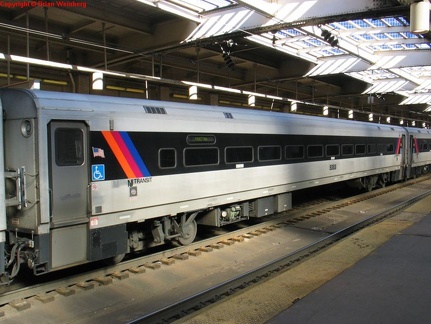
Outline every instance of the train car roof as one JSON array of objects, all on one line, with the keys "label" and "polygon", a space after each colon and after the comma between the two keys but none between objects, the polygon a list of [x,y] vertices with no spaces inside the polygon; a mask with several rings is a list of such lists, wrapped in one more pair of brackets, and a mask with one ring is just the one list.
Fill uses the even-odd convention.
[{"label": "train car roof", "polygon": [[[395,132],[403,132],[404,128],[396,126],[312,116],[249,109],[174,102],[83,94],[56,92],[36,90],[10,89],[1,89],[0,95],[5,102],[4,106],[13,105],[25,110],[39,110],[46,114],[56,114],[68,112],[70,116],[77,113],[84,118],[86,114],[100,118],[104,117],[129,119],[127,124],[133,131],[133,124],[139,122],[144,118],[178,122],[179,120],[197,124],[192,128],[199,127],[199,122],[205,122],[205,127],[202,126],[202,131],[214,132],[220,128],[220,123],[231,123],[231,128],[235,128],[235,132],[280,133],[315,134],[323,133],[336,135],[371,136],[393,136]],[[19,113],[17,109],[9,109],[11,114],[17,117]]]}]

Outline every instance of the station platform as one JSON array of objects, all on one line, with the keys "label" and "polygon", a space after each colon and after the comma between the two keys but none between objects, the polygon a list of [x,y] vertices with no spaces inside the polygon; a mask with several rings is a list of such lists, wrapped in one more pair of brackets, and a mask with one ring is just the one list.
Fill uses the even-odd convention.
[{"label": "station platform", "polygon": [[334,244],[318,254],[286,271],[206,309],[191,318],[186,318],[180,321],[188,323],[267,323],[271,324],[292,323],[354,323],[428,323],[431,319],[431,196],[428,196],[397,215],[362,230]]}]

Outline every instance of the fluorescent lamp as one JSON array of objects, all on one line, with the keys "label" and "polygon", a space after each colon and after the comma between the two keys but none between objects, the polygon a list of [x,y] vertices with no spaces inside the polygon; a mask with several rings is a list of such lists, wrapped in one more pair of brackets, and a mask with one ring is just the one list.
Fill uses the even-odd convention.
[{"label": "fluorescent lamp", "polygon": [[256,102],[256,96],[252,95],[249,95],[248,98],[248,105],[252,107],[254,107]]},{"label": "fluorescent lamp", "polygon": [[428,0],[424,1],[418,2],[413,2],[410,7],[410,31],[415,34],[423,34],[428,32],[430,25],[429,21],[430,17],[430,4]]},{"label": "fluorescent lamp", "polygon": [[196,100],[198,99],[197,92],[197,86],[195,85],[189,87],[189,99],[192,100]]},{"label": "fluorescent lamp", "polygon": [[99,72],[94,72],[92,75],[92,89],[95,90],[103,90],[104,86],[103,81],[103,73]]}]

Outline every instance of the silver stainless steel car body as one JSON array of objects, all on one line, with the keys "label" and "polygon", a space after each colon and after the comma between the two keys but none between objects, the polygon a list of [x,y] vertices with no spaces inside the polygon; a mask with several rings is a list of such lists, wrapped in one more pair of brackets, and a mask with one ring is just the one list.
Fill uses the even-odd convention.
[{"label": "silver stainless steel car body", "polygon": [[[375,186],[404,179],[420,173],[431,164],[431,136],[429,131],[395,126],[280,113],[180,103],[54,92],[2,89],[0,95],[3,112],[3,164],[6,196],[1,199],[6,211],[0,215],[0,242],[7,253],[15,247],[16,261],[9,258],[3,268],[16,264],[11,277],[19,270],[19,264],[25,262],[37,275],[87,262],[118,257],[125,253],[145,249],[144,240],[156,245],[175,238],[185,245],[194,239],[196,223],[217,226],[291,208],[291,193],[296,190],[337,182],[346,181],[371,189]],[[381,141],[383,150],[369,155],[367,150],[377,147]],[[289,149],[294,149],[298,155],[289,160]],[[204,155],[205,162],[195,163],[193,159],[201,159],[200,153]],[[427,147],[419,153],[418,140]],[[242,161],[236,156],[243,154],[248,156]],[[227,156],[237,149],[232,160]],[[17,251],[27,251],[25,256]]]}]

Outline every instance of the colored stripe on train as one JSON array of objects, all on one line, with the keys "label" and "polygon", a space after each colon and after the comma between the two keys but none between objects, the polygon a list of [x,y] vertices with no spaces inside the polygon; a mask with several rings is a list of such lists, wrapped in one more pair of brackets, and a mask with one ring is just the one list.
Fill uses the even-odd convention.
[{"label": "colored stripe on train", "polygon": [[102,131],[102,134],[107,142],[127,177],[128,178],[137,178],[151,176],[146,166],[129,135],[127,132],[111,131]]}]

